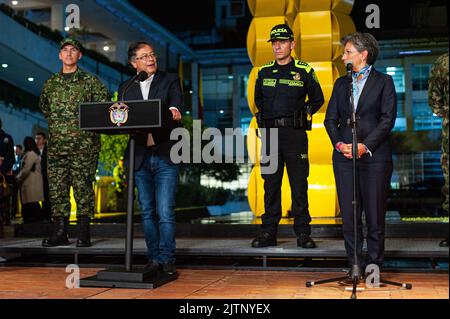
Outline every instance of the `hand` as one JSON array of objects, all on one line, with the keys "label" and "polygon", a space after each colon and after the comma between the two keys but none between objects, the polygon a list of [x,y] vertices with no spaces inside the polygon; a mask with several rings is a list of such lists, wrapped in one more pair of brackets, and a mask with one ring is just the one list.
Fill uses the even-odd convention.
[{"label": "hand", "polygon": [[[352,144],[343,144],[340,146],[340,150],[341,152],[346,158],[351,159],[353,158],[352,153]],[[358,143],[358,158],[359,158],[367,152],[366,149],[365,145],[361,143]]]},{"label": "hand", "polygon": [[339,149],[340,151],[346,158],[351,159],[352,159],[352,144],[348,144],[342,143],[344,144],[341,144]]},{"label": "hand", "polygon": [[4,158],[2,157],[0,157],[0,166],[2,166]]},{"label": "hand", "polygon": [[177,121],[181,120],[181,114],[178,109],[173,108],[169,110],[173,113],[172,114],[173,120]]},{"label": "hand", "polygon": [[367,151],[367,150],[364,144],[360,143],[358,143],[358,158],[361,158]]}]

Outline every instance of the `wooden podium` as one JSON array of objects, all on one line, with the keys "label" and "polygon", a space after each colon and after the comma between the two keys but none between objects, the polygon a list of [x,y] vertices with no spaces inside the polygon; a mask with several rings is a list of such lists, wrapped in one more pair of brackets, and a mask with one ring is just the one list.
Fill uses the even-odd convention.
[{"label": "wooden podium", "polygon": [[134,198],[135,142],[134,134],[141,133],[150,133],[163,128],[172,126],[173,122],[170,111],[158,100],[141,100],[134,101],[91,103],[82,103],[79,107],[79,120],[80,130],[106,134],[130,134],[129,144],[128,193],[125,252],[125,263],[124,267],[111,268],[100,271],[94,276],[88,277],[80,280],[80,287],[98,287],[137,288],[152,289],[176,279],[178,275],[176,273],[171,275],[159,272],[150,272],[141,267],[132,267],[133,235]]}]

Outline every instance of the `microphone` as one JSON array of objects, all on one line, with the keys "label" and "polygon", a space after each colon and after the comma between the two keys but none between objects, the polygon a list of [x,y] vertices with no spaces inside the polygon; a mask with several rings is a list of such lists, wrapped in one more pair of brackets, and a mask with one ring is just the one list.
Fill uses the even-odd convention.
[{"label": "microphone", "polygon": [[349,61],[345,61],[344,63],[346,67],[346,69],[347,77],[350,78],[352,77],[353,69],[353,64],[351,60],[347,60]]},{"label": "microphone", "polygon": [[134,81],[136,83],[144,81],[149,77],[148,73],[145,71],[140,71],[137,75]]},{"label": "microphone", "polygon": [[129,87],[134,83],[138,83],[144,81],[149,77],[148,73],[144,71],[141,71],[133,77],[128,83],[122,93],[121,100],[119,101],[123,101],[124,96]]}]

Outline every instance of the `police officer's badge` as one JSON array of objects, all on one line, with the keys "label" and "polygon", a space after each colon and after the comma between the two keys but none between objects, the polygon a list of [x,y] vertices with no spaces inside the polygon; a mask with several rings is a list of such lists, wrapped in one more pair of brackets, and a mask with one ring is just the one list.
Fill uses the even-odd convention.
[{"label": "police officer's badge", "polygon": [[5,137],[3,141],[5,144],[9,143],[9,141],[8,137]]},{"label": "police officer's badge", "polygon": [[295,73],[295,75],[293,77],[294,80],[299,81],[301,78],[299,73]]},{"label": "police officer's badge", "polygon": [[110,118],[111,122],[119,127],[127,122],[128,118],[129,107],[126,104],[122,103],[115,103],[109,108]]}]

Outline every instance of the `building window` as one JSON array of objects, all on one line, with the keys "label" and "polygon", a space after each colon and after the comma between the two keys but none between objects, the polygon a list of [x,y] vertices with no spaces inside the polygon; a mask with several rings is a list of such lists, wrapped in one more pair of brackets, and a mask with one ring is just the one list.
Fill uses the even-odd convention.
[{"label": "building window", "polygon": [[240,98],[247,98],[247,93],[248,79],[248,75],[244,75],[246,76],[240,76],[239,81],[239,86]]},{"label": "building window", "polygon": [[413,91],[427,91],[428,89],[428,85],[429,73],[430,75],[432,65],[430,64],[413,64],[412,67],[412,83]]},{"label": "building window", "polygon": [[[217,74],[204,74],[202,79],[204,106],[204,124],[209,127],[216,127],[220,129],[232,126],[233,119],[232,118],[233,114],[232,110],[233,86],[233,77],[229,75],[226,69],[219,69]],[[225,73],[218,73],[222,71]]]},{"label": "building window", "polygon": [[248,131],[252,117],[242,117],[240,123],[241,121],[241,128],[244,136],[245,134],[245,137],[248,133]]},{"label": "building window", "polygon": [[245,6],[243,1],[233,1],[231,2],[230,11],[230,17],[235,18],[239,18],[244,17],[245,13]]},{"label": "building window", "polygon": [[407,123],[405,113],[405,75],[404,68],[400,66],[389,66],[385,67],[377,68],[379,71],[389,75],[393,78],[393,80],[397,96],[397,117],[393,131],[407,131]]},{"label": "building window", "polygon": [[442,126],[442,119],[433,114],[428,102],[428,84],[430,72],[431,72],[432,64],[412,64],[412,105],[413,128],[415,131],[426,130],[440,130]]}]

